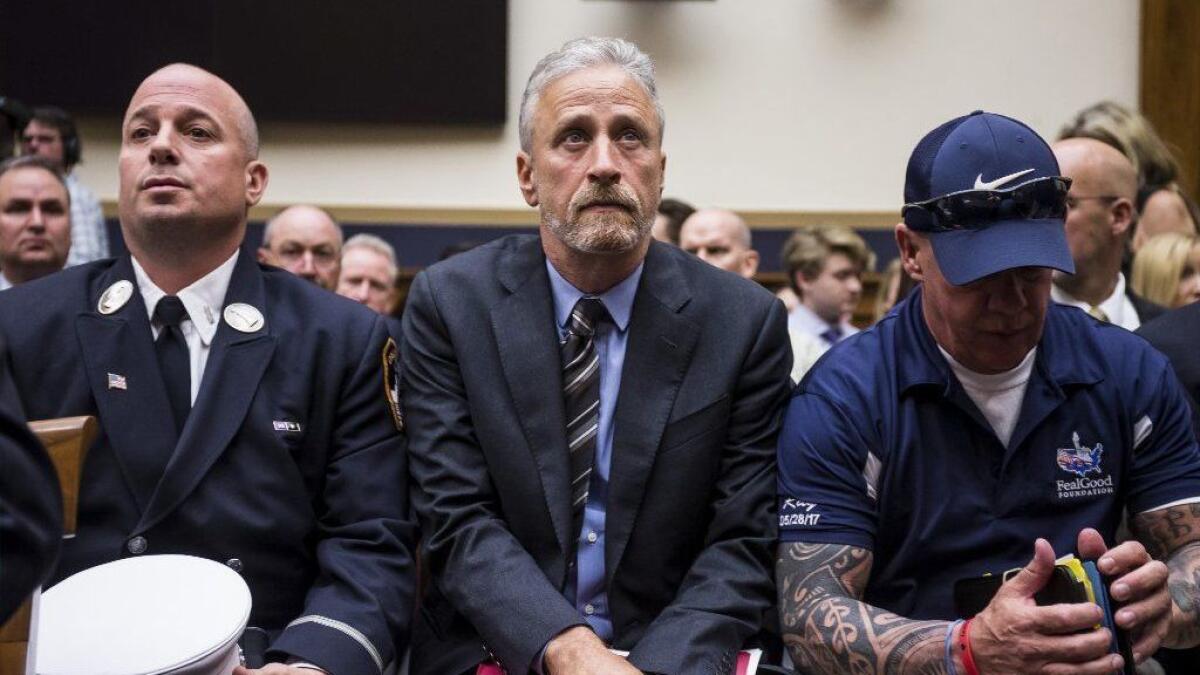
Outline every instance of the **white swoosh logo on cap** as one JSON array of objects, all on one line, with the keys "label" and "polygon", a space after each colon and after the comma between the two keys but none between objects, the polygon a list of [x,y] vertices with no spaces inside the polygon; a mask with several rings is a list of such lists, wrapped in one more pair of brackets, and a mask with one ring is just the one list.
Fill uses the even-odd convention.
[{"label": "white swoosh logo on cap", "polygon": [[982,181],[982,174],[979,174],[975,180],[974,187],[975,190],[992,190],[997,188],[1004,184],[1024,175],[1034,171],[1034,167],[1025,170],[1017,172],[986,182]]}]

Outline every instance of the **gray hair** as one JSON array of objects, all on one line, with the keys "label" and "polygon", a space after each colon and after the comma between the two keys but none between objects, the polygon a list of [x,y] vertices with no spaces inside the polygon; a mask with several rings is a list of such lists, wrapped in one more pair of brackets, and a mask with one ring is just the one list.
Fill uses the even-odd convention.
[{"label": "gray hair", "polygon": [[553,81],[575,72],[602,65],[614,65],[620,67],[642,86],[652,101],[658,118],[660,138],[665,127],[665,115],[658,96],[653,63],[648,55],[643,52],[633,43],[619,38],[597,37],[584,37],[567,42],[560,48],[542,58],[535,67],[528,81],[522,97],[519,118],[519,130],[521,149],[528,153],[532,148],[532,119],[536,105],[545,88]]},{"label": "gray hair", "polygon": [[378,253],[386,258],[392,271],[393,280],[397,275],[399,270],[395,250],[391,244],[382,238],[372,234],[360,233],[347,239],[342,249],[343,258],[350,250],[357,248],[365,249]]}]

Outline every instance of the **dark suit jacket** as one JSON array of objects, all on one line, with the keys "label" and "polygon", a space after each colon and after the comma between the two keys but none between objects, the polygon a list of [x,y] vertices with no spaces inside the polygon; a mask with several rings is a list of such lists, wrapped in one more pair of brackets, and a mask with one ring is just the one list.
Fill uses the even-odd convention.
[{"label": "dark suit jacket", "polygon": [[1200,439],[1200,303],[1194,303],[1166,313],[1157,319],[1142,325],[1136,333],[1144,337],[1156,348],[1168,357],[1177,375],[1188,393],[1192,405],[1194,426],[1198,439]]},{"label": "dark suit jacket", "polygon": [[[99,296],[117,280],[136,281],[129,257],[88,264],[0,293],[0,330],[10,346],[10,364],[27,413],[32,419],[87,414],[98,415],[102,431],[85,462],[77,537],[64,544],[57,578],[132,554],[187,553],[227,563],[242,573],[254,595],[250,624],[272,632],[274,649],[320,665],[336,675],[375,675],[396,656],[392,642],[405,637],[411,608],[413,523],[407,517],[406,462],[403,444],[386,402],[381,356],[387,337],[384,321],[368,309],[279,270],[259,265],[243,250],[233,272],[224,303],[244,302],[262,311],[266,325],[247,334],[222,321],[213,340],[199,394],[177,446],[171,412],[157,364],[147,312],[139,292],[114,314],[97,312]],[[110,375],[125,377],[125,387],[112,385]]]},{"label": "dark suit jacket", "polygon": [[60,546],[63,528],[61,493],[54,469],[44,449],[26,426],[11,378],[4,364],[0,361],[0,622],[7,620],[10,615],[51,572]]},{"label": "dark suit jacket", "polygon": [[1139,319],[1140,324],[1144,324],[1164,314],[1167,310],[1166,308],[1143,298],[1127,288],[1126,294],[1134,307]]},{"label": "dark suit jacket", "polygon": [[[631,651],[630,661],[643,670],[661,673],[728,673],[735,651],[756,634],[773,598],[772,568],[776,534],[774,453],[781,405],[789,392],[790,352],[783,306],[757,285],[712,267],[678,249],[654,242],[650,248],[634,303],[614,425],[613,454],[607,509],[605,561],[615,648]],[[584,619],[564,597],[572,539],[560,354],[548,276],[539,238],[527,235],[504,238],[429,268],[415,279],[404,316],[405,406],[408,418],[414,505],[423,526],[425,554],[434,579],[413,632],[413,673],[461,673],[493,652],[511,673],[525,672],[551,637]]]}]

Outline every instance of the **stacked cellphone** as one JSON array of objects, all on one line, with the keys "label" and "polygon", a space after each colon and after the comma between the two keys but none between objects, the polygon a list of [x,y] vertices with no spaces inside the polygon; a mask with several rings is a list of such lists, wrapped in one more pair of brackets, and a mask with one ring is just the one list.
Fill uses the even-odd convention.
[{"label": "stacked cellphone", "polygon": [[[1109,596],[1108,584],[1112,579],[1106,579],[1098,570],[1094,561],[1082,561],[1069,554],[1057,561],[1051,578],[1044,588],[1033,597],[1038,605],[1091,602],[1100,606],[1103,611],[1102,626],[1108,628],[1113,637],[1110,651],[1121,654],[1124,660],[1123,675],[1132,675],[1136,673],[1129,634],[1115,624],[1114,615],[1122,606]],[[1004,582],[1020,571],[1017,567],[999,576],[991,575],[962,579],[955,583],[954,596],[956,610],[960,618],[970,618],[985,608]]]}]

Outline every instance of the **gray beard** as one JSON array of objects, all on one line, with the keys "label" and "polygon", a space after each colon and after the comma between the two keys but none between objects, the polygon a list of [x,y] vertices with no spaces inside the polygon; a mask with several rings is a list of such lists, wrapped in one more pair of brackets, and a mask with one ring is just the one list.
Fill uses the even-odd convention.
[{"label": "gray beard", "polygon": [[636,214],[632,223],[625,222],[623,218],[591,219],[587,222],[566,223],[549,214],[543,214],[547,225],[551,232],[571,249],[581,253],[596,254],[615,254],[624,253],[634,249],[648,236],[653,224],[653,218],[644,218]]}]

